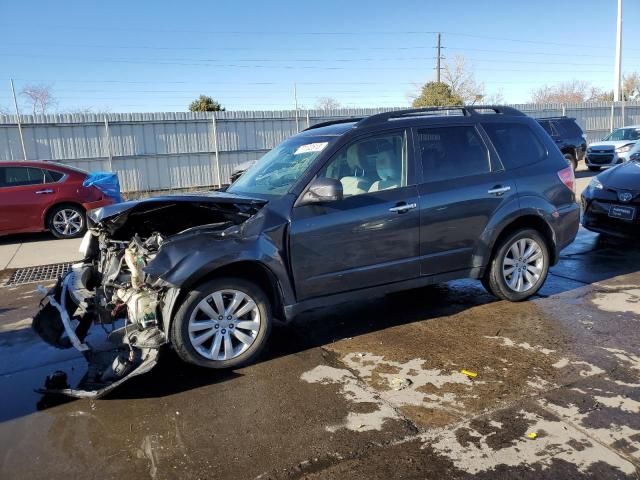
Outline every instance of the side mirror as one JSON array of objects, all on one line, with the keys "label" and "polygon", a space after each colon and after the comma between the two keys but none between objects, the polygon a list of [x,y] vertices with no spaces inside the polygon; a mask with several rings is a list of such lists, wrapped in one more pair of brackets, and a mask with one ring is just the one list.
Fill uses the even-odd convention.
[{"label": "side mirror", "polygon": [[338,180],[330,178],[317,178],[311,182],[311,183],[307,190],[303,195],[298,203],[299,205],[316,204],[341,200],[343,197],[343,188],[341,182]]}]

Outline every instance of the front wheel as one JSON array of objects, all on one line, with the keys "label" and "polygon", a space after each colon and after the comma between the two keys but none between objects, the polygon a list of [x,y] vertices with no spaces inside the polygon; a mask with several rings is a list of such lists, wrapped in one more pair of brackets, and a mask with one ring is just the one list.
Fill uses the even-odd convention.
[{"label": "front wheel", "polygon": [[220,278],[201,284],[188,294],[175,316],[171,329],[171,337],[175,350],[184,361],[201,366],[214,369],[235,368],[245,365],[256,359],[266,344],[272,326],[272,313],[268,298],[261,289],[251,282],[237,278]]},{"label": "front wheel", "polygon": [[511,234],[500,243],[492,260],[484,282],[483,282],[490,292],[502,299],[515,302],[524,300],[535,294],[541,287],[547,277],[550,259],[549,251],[546,241],[538,231],[531,229],[522,229]]}]

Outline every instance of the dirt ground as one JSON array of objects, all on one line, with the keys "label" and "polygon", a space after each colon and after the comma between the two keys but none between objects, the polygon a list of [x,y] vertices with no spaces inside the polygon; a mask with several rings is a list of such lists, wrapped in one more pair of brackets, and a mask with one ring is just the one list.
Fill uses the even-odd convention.
[{"label": "dirt ground", "polygon": [[150,373],[130,381],[104,399],[74,401],[46,398],[34,392],[51,372],[61,369],[69,372],[72,382],[84,373],[83,359],[74,351],[48,348],[31,332],[29,319],[40,300],[32,285],[0,289],[0,478],[30,478],[93,477],[97,478],[352,479],[394,478],[437,479],[528,479],[639,478],[640,455],[640,246],[600,240],[598,236],[582,230],[576,242],[565,251],[541,292],[531,301],[515,304],[495,300],[475,281],[460,281],[305,313],[290,326],[276,328],[264,358],[257,364],[232,372],[211,372],[182,364],[170,351],[163,352],[159,365]]}]

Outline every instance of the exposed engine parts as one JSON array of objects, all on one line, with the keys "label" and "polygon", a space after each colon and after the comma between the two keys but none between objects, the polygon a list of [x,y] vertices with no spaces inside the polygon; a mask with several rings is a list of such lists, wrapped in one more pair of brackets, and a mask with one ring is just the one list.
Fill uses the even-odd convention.
[{"label": "exposed engine parts", "polygon": [[[180,238],[202,238],[202,244],[209,244],[217,239],[237,235],[238,226],[256,214],[265,202],[251,199],[241,199],[208,195],[157,198],[119,204],[92,211],[88,217],[89,229],[79,248],[85,259],[78,263],[45,294],[40,310],[33,319],[33,328],[48,343],[58,348],[77,348],[89,363],[87,373],[75,388],[55,388],[66,385],[63,381],[48,381],[42,391],[80,397],[97,398],[107,393],[127,379],[148,371],[156,364],[159,348],[170,341],[166,330],[171,321],[163,310],[168,304],[173,305],[180,291],[177,285],[164,278],[165,273],[179,265],[184,258],[199,255],[192,249],[170,248],[168,252],[162,248]],[[162,261],[153,262],[160,253],[164,254]],[[58,371],[52,378],[59,379],[63,376]]]}]

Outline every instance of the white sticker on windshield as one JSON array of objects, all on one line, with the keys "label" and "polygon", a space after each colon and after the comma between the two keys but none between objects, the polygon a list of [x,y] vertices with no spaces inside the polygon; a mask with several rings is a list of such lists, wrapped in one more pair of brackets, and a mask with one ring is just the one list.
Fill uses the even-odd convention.
[{"label": "white sticker on windshield", "polygon": [[319,152],[323,150],[328,144],[328,142],[320,142],[316,143],[312,143],[303,145],[297,148],[293,155],[296,155],[306,153],[315,152]]}]

